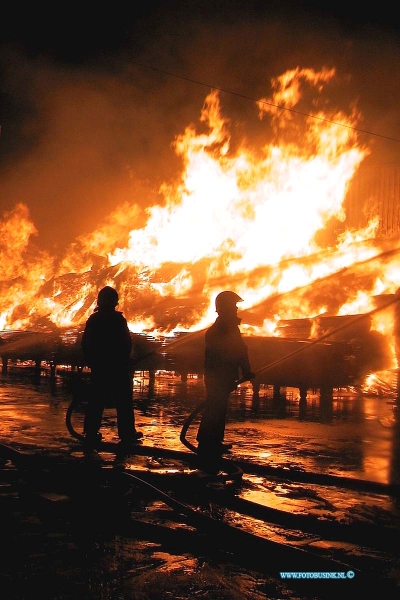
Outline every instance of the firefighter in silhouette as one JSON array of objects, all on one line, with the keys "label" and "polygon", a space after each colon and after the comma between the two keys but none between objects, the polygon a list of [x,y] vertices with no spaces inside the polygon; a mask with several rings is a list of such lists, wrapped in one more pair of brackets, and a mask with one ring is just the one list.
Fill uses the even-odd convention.
[{"label": "firefighter in silhouette", "polygon": [[253,379],[254,375],[251,371],[247,347],[243,341],[239,328],[241,320],[237,315],[237,303],[244,301],[237,294],[231,291],[222,291],[216,298],[215,305],[218,316],[214,324],[205,333],[205,350],[204,377],[206,392],[206,401],[197,435],[199,457],[211,457],[220,456],[229,451],[232,445],[223,443],[228,405],[230,395],[235,388],[240,377],[243,381]]},{"label": "firefighter in silhouette", "polygon": [[100,430],[104,409],[108,406],[115,406],[117,415],[117,427],[120,440],[118,454],[122,456],[128,455],[133,446],[144,435],[136,430],[134,416],[132,378],[129,366],[132,344],[132,340],[126,320],[122,313],[115,310],[119,302],[118,292],[110,286],[105,286],[99,291],[95,311],[87,320],[82,339],[82,348],[86,364],[90,367],[90,392],[84,422],[84,430],[85,436],[84,447],[85,453],[91,455],[95,454],[95,449],[101,437]]}]

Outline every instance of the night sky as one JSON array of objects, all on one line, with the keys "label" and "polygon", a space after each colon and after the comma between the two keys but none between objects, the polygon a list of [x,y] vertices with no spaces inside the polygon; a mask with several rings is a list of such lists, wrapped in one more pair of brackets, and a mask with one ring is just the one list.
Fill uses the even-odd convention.
[{"label": "night sky", "polygon": [[42,10],[36,6],[11,8],[8,17],[1,20],[0,69],[1,148],[0,157],[0,219],[21,202],[27,205],[38,233],[36,244],[52,253],[63,253],[68,244],[99,227],[116,207],[126,202],[145,207],[160,201],[159,184],[174,180],[183,167],[172,149],[173,139],[192,123],[197,125],[203,102],[212,86],[225,90],[221,95],[222,108],[234,123],[246,123],[246,135],[255,142],[265,143],[266,125],[259,122],[251,99],[270,95],[270,80],[297,66],[317,69],[334,66],[338,70],[337,103],[348,107],[356,100],[364,118],[363,129],[376,134],[371,162],[399,164],[400,150],[400,139],[399,97],[400,91],[400,38],[395,7],[388,3],[361,6],[357,13],[349,2],[194,1],[135,2],[96,6],[96,10],[61,3]]}]

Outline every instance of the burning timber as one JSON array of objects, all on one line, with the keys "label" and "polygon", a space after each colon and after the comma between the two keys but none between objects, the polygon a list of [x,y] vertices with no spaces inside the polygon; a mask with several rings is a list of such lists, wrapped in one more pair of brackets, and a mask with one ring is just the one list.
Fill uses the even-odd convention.
[{"label": "burning timber", "polygon": [[[258,385],[265,384],[274,386],[274,391],[278,396],[280,388],[293,387],[300,389],[300,398],[306,399],[308,389],[319,390],[321,395],[331,397],[334,388],[362,385],[367,375],[391,368],[392,360],[386,340],[381,334],[370,330],[369,320],[355,317],[319,317],[317,324],[323,340],[297,336],[310,333],[310,320],[285,321],[282,325],[283,337],[243,336],[248,347],[253,370],[256,374],[252,389],[257,391]],[[82,329],[68,329],[55,332],[9,331],[0,332],[0,353],[3,373],[7,372],[10,365],[33,364],[38,371],[46,366],[54,377],[59,366],[68,367],[73,371],[81,371],[86,367],[81,350]],[[191,374],[203,376],[204,332],[179,333],[173,338],[155,338],[147,335],[133,334],[132,375],[136,371],[154,373],[158,371],[172,371],[180,375],[183,381]]]}]

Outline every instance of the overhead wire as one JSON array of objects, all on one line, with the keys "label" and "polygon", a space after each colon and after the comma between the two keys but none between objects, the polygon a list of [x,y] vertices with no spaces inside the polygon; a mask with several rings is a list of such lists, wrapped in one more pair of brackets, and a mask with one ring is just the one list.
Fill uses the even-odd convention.
[{"label": "overhead wire", "polygon": [[332,120],[307,112],[273,103],[265,100],[261,100],[248,95],[225,88],[197,80],[183,75],[179,75],[166,70],[139,62],[123,56],[124,60],[130,63],[141,67],[150,70],[191,83],[214,90],[221,92],[260,104],[279,109],[324,122],[339,126],[368,135],[400,143],[400,139],[392,137],[366,130],[350,125]]}]

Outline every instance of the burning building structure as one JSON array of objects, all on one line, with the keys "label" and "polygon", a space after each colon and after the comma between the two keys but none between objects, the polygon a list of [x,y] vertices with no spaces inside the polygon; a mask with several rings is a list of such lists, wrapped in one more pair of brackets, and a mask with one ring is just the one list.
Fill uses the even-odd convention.
[{"label": "burning building structure", "polygon": [[[175,138],[173,148],[183,167],[176,179],[160,186],[159,201],[143,210],[134,202],[124,202],[99,228],[70,245],[63,256],[57,258],[34,247],[35,228],[26,206],[20,202],[2,218],[2,250],[0,311],[1,353],[4,363],[12,357],[25,358],[40,346],[55,360],[64,351],[70,363],[80,363],[77,343],[85,322],[95,305],[98,290],[106,284],[118,288],[120,305],[134,336],[151,336],[153,341],[171,339],[171,361],[187,361],[185,369],[201,369],[201,344],[193,333],[202,331],[215,319],[214,298],[222,289],[232,289],[244,298],[241,329],[248,341],[256,372],[272,385],[295,385],[304,391],[307,387],[364,384],[367,377],[380,370],[397,370],[393,324],[393,304],[400,280],[399,168],[363,166],[372,149],[359,137],[358,126],[362,116],[354,106],[338,108],[329,99],[329,87],[337,76],[334,68],[323,68],[319,71],[297,67],[271,80],[271,95],[254,103],[261,123],[265,124],[265,139],[255,146],[225,114],[218,91],[213,90],[205,98],[198,125],[191,124]],[[302,346],[300,362],[289,357]],[[302,110],[312,96],[313,112]],[[177,337],[188,343],[173,344]]]}]

